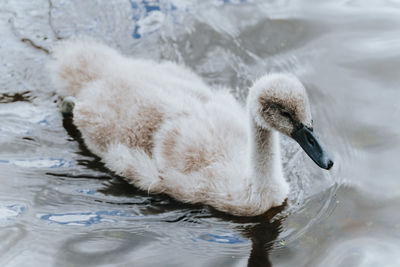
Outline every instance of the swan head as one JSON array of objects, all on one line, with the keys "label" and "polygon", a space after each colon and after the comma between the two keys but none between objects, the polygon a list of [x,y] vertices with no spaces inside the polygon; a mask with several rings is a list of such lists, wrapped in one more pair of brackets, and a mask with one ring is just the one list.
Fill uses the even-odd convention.
[{"label": "swan head", "polygon": [[276,130],[283,134],[292,138],[299,143],[299,144],[315,163],[322,168],[329,169],[333,166],[333,162],[314,132],[308,97],[305,89],[301,82],[294,76],[289,74],[268,74],[256,81],[250,90],[247,101],[247,105],[255,123],[260,127],[271,130]]}]

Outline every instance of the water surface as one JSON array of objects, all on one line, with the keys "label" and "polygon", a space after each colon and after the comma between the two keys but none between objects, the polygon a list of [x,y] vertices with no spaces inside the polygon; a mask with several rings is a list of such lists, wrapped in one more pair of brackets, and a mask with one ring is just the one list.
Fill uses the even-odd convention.
[{"label": "water surface", "polygon": [[[396,1],[223,1],[215,0],[192,2],[175,0],[165,1],[82,1],[64,0],[14,1],[4,0],[0,5],[0,226],[0,266],[294,266],[400,266],[400,213],[399,166],[397,158],[400,151],[399,101],[400,97],[398,67],[400,63],[400,4]],[[164,195],[150,195],[135,188],[105,168],[99,159],[87,150],[70,118],[62,118],[58,111],[59,101],[44,65],[49,61],[52,44],[75,35],[91,36],[121,51],[128,56],[175,61],[187,65],[214,87],[230,87],[240,102],[245,100],[250,82],[266,72],[283,71],[295,73],[306,85],[311,101],[315,127],[335,159],[335,167],[329,172],[321,171],[289,138],[282,137],[284,168],[292,187],[287,205],[255,218],[239,218],[218,212],[207,206],[182,204]]]}]

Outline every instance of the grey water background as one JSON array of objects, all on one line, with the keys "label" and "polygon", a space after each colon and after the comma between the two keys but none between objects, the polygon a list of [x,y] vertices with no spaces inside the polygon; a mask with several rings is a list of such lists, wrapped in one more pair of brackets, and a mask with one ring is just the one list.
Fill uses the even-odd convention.
[{"label": "grey water background", "polygon": [[[379,0],[337,1],[243,1],[214,0],[200,1],[89,1],[59,0],[18,1],[2,0],[0,6],[0,266],[309,266],[400,266],[400,189],[399,185],[400,81],[400,2]],[[90,36],[119,50],[127,56],[176,61],[187,65],[213,86],[229,86],[240,101],[244,100],[252,80],[267,72],[282,71],[295,73],[306,85],[311,101],[315,127],[335,159],[335,166],[331,172],[320,171],[294,143],[282,137],[284,168],[292,187],[287,205],[255,218],[239,218],[220,213],[206,206],[185,205],[163,195],[150,195],[135,188],[103,167],[99,159],[87,151],[70,119],[63,119],[58,110],[60,102],[49,80],[45,66],[49,59],[52,45],[61,40],[78,35]]]}]

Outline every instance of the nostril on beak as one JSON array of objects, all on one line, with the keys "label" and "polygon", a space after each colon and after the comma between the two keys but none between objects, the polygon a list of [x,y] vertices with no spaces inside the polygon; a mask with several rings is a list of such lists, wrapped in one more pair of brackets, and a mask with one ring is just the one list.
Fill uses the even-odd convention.
[{"label": "nostril on beak", "polygon": [[331,169],[331,168],[334,164],[335,163],[331,160],[328,160],[328,164],[327,168],[328,170]]},{"label": "nostril on beak", "polygon": [[310,145],[310,146],[314,147],[315,145],[315,144],[314,140],[312,136],[308,134],[307,137],[307,141]]}]

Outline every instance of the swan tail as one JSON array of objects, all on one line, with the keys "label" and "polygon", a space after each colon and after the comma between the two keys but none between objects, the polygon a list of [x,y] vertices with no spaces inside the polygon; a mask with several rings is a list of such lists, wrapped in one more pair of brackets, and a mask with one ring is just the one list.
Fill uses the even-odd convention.
[{"label": "swan tail", "polygon": [[114,50],[104,45],[95,42],[89,39],[82,39],[76,40],[72,39],[59,43],[53,50],[53,56],[54,60],[48,65],[53,83],[61,96],[76,96],[83,87],[88,83],[97,79],[103,75],[107,66],[113,65],[111,62],[121,56]]}]

